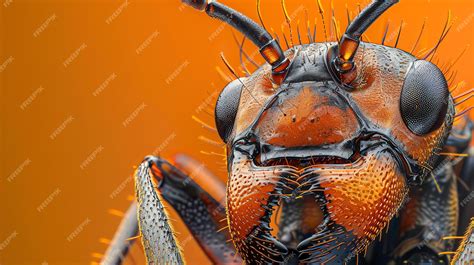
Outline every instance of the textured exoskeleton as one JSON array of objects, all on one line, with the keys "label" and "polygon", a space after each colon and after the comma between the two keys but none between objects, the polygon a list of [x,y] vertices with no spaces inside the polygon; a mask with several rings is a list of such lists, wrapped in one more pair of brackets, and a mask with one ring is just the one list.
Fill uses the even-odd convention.
[{"label": "textured exoskeleton", "polygon": [[[458,242],[442,237],[465,232],[474,213],[473,207],[460,207],[459,198],[466,197],[466,190],[458,188],[456,175],[472,189],[474,185],[472,175],[474,168],[473,158],[445,155],[469,152],[472,127],[471,121],[456,116],[455,101],[449,90],[445,76],[435,64],[399,49],[360,41],[362,34],[380,15],[397,1],[375,0],[352,21],[339,42],[325,42],[294,46],[283,52],[278,42],[265,29],[241,14],[215,1],[185,0],[191,6],[228,23],[240,31],[256,45],[267,63],[247,77],[237,78],[223,89],[216,103],[215,115],[217,132],[226,144],[228,176],[227,188],[189,156],[180,156],[170,162],[157,157],[147,157],[135,173],[139,225],[148,261],[155,264],[182,264],[183,260],[161,201],[166,200],[179,214],[212,262],[218,264],[343,264],[363,262],[374,264],[398,263],[405,264],[447,264],[452,259],[443,253],[454,252]],[[468,238],[455,259],[459,262],[473,262]],[[196,168],[200,169],[200,178],[220,198],[214,198],[191,177]]]}]

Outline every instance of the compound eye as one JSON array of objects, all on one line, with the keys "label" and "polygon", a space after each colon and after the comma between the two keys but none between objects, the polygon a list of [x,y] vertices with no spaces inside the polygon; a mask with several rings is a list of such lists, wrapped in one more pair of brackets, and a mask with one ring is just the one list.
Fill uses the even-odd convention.
[{"label": "compound eye", "polygon": [[406,76],[401,94],[400,105],[402,118],[409,129],[414,133],[418,135],[424,135],[434,131],[442,125],[446,117],[448,107],[449,95],[447,82],[443,74],[438,67],[428,61],[418,60],[413,63]]},{"label": "compound eye", "polygon": [[242,83],[245,80],[241,78],[241,80],[237,79],[231,82],[223,89],[218,98],[215,109],[215,122],[218,133],[222,140],[226,143],[233,129],[235,118],[238,110],[240,99],[242,87]]}]

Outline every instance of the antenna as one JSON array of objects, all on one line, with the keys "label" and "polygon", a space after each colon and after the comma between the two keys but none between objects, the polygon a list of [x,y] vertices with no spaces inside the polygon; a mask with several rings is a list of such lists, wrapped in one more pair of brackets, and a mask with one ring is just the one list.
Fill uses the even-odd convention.
[{"label": "antenna", "polygon": [[204,11],[211,17],[224,21],[239,31],[254,43],[258,47],[260,52],[263,57],[272,67],[272,75],[275,82],[279,84],[284,78],[288,69],[290,62],[285,56],[278,41],[273,38],[264,28],[246,16],[227,6],[216,1],[208,0],[183,0],[184,3],[200,11]]},{"label": "antenna", "polygon": [[355,79],[355,69],[356,67],[353,60],[359,46],[361,37],[371,24],[390,7],[399,2],[399,0],[374,0],[353,20],[347,28],[338,45],[332,47],[328,53],[328,57],[330,61],[331,72],[340,80],[342,84],[347,85]]}]

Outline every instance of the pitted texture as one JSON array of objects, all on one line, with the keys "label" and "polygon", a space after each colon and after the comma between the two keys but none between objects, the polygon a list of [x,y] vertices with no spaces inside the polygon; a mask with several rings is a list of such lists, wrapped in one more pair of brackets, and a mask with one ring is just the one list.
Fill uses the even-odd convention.
[{"label": "pitted texture", "polygon": [[279,250],[281,244],[270,236],[268,224],[265,219],[270,215],[272,204],[269,200],[271,193],[275,192],[278,172],[271,170],[252,170],[251,161],[247,160],[243,157],[237,157],[232,165],[233,170],[228,183],[227,196],[228,221],[232,239],[238,251],[242,258],[246,263],[251,264],[269,262],[277,260],[282,261],[282,256]]},{"label": "pitted texture", "polygon": [[400,218],[400,232],[401,242],[397,250],[397,256],[403,256],[408,252],[418,249],[423,246],[436,253],[444,251],[453,251],[455,241],[449,240],[441,240],[444,236],[457,234],[459,210],[458,195],[455,175],[450,162],[440,161],[441,165],[446,164],[441,168],[433,172],[434,175],[423,183],[421,187],[416,187],[411,191],[408,202],[404,208]]},{"label": "pitted texture", "polygon": [[357,161],[351,164],[318,164],[302,169],[288,168],[284,166],[266,167],[255,166],[244,156],[235,151],[228,187],[228,211],[229,225],[234,242],[244,260],[250,262],[260,259],[267,261],[280,260],[282,252],[269,232],[268,222],[276,203],[274,194],[281,194],[281,187],[290,174],[298,180],[300,189],[305,186],[309,190],[324,190],[323,195],[326,201],[322,202],[327,212],[323,222],[310,238],[303,240],[297,247],[300,254],[299,261],[317,264],[331,262],[345,262],[364,250],[382,231],[400,208],[407,193],[407,184],[394,155],[387,147],[379,146],[372,149]]},{"label": "pitted texture", "polygon": [[[314,182],[325,189],[324,194],[327,201],[326,206],[331,222],[343,229],[348,236],[353,235],[352,239],[347,242],[337,240],[348,239],[339,237],[336,232],[320,233],[314,237],[313,242],[324,241],[334,238],[336,244],[333,251],[344,251],[356,255],[365,249],[382,231],[400,208],[407,193],[407,187],[404,176],[400,173],[396,160],[388,150],[380,149],[371,152],[351,166],[321,166],[313,173],[318,175]],[[311,261],[318,262],[323,262],[334,253],[330,253],[325,256],[316,257]],[[345,261],[340,256],[336,258]]]},{"label": "pitted texture", "polygon": [[[229,238],[226,238],[225,230],[220,233],[216,233],[216,231],[221,230],[226,227],[217,227],[217,223],[216,220],[211,219],[210,212],[212,213],[201,200],[197,199],[193,200],[188,200],[185,199],[181,201],[175,201],[172,206],[178,213],[189,229],[193,231],[193,235],[199,242],[202,247],[206,249],[217,257],[211,257],[220,262],[225,262],[225,264],[239,264],[239,259],[234,250],[231,242],[228,242]],[[225,220],[225,212],[224,215],[220,215],[220,221]],[[221,211],[217,208],[214,208],[214,212]]]},{"label": "pitted texture", "polygon": [[146,254],[148,264],[153,264],[157,265],[166,264],[184,264],[181,255],[180,251],[173,234],[173,229],[169,223],[167,214],[163,206],[151,180],[151,174],[148,161],[144,161],[138,168],[135,173],[135,181],[136,195],[138,206],[138,211],[139,227],[141,234],[141,238]]},{"label": "pitted texture", "polygon": [[411,64],[417,60],[414,56],[400,50],[384,46],[367,43],[361,43],[355,58],[355,62],[357,67],[357,77],[353,85],[355,90],[349,94],[351,100],[356,103],[361,112],[372,124],[371,126],[379,129],[390,135],[397,144],[412,158],[425,168],[429,168],[433,166],[433,157],[436,157],[435,153],[443,144],[452,125],[454,112],[452,106],[452,100],[449,96],[445,98],[448,103],[448,112],[442,120],[442,124],[439,129],[433,131],[425,135],[417,135],[408,128],[403,119],[401,111],[400,100],[405,79],[410,69]]},{"label": "pitted texture", "polygon": [[293,84],[292,88],[285,91],[279,94],[278,98],[259,120],[255,127],[256,133],[259,137],[261,142],[283,147],[298,147],[321,146],[339,143],[357,136],[359,132],[360,126],[356,117],[353,111],[340,96],[334,93],[332,89],[337,86],[332,82],[319,83],[317,84],[304,82],[304,83]]},{"label": "pitted texture", "polygon": [[[236,254],[235,248],[230,241],[230,236],[226,227],[226,215],[224,205],[217,201],[198,185],[194,180],[200,178],[204,178],[210,182],[211,176],[206,176],[202,173],[207,170],[202,166],[198,167],[186,174],[176,167],[165,160],[154,156],[153,161],[152,172],[160,180],[159,189],[161,196],[174,208],[188,228],[193,236],[212,262],[218,264],[241,264],[241,260]],[[211,186],[215,188],[220,188],[220,186]],[[182,160],[181,167],[185,164]]]},{"label": "pitted texture", "polygon": [[329,73],[325,64],[325,56],[327,52],[327,45],[303,45],[298,51],[298,52],[293,59],[291,64],[291,68],[288,73],[283,83],[291,83],[309,81],[333,81]]},{"label": "pitted texture", "polygon": [[[452,106],[452,98],[448,96],[448,111],[439,129],[425,135],[417,135],[408,128],[402,117],[400,103],[404,82],[411,65],[417,58],[410,54],[395,48],[362,42],[354,58],[357,76],[351,85],[355,88],[348,94],[348,99],[353,102],[362,115],[369,121],[369,126],[374,130],[379,130],[387,134],[412,158],[425,168],[430,168],[433,163],[434,152],[440,148],[450,129],[453,121],[454,110]],[[254,122],[262,108],[272,96],[279,92],[282,87],[275,87],[271,82],[271,70],[269,65],[265,64],[245,80],[245,88],[242,92],[232,136],[243,132]],[[326,47],[336,43],[314,43],[308,45],[298,46],[294,48],[300,52],[296,54],[293,49],[286,52],[288,58],[292,60],[296,57],[295,64],[288,74],[288,82],[282,84],[295,83],[300,81],[327,82],[325,73],[317,74],[308,74],[305,70],[311,71],[321,69],[321,63],[325,56]],[[288,120],[292,120],[293,116],[287,116]]]}]

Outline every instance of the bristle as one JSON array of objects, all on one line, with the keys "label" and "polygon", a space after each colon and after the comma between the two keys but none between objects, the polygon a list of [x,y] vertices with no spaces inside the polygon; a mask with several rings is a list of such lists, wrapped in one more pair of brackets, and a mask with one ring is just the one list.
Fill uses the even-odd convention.
[{"label": "bristle", "polygon": [[317,27],[317,18],[315,17],[313,32],[313,40],[315,43],[316,39]]},{"label": "bristle", "polygon": [[455,115],[455,118],[459,118],[466,114],[474,108],[474,106],[470,106],[472,107],[469,107],[466,109],[462,111],[458,114]]},{"label": "bristle", "polygon": [[141,233],[140,235],[139,235],[132,237],[126,239],[126,241],[131,241],[142,237]]},{"label": "bristle", "polygon": [[387,21],[385,30],[382,38],[381,45],[384,45],[387,35],[390,23],[390,21]]},{"label": "bristle", "polygon": [[257,13],[261,24],[264,29],[266,30],[266,28],[261,15],[261,9],[260,4],[261,0],[257,0]]},{"label": "bristle", "polygon": [[201,150],[200,153],[203,154],[213,156],[217,156],[226,158],[227,156],[225,154],[221,154],[214,152],[208,152]]},{"label": "bristle", "polygon": [[301,35],[300,32],[299,25],[300,21],[298,19],[297,24],[297,34],[298,40],[300,45],[302,45]]},{"label": "bristle", "polygon": [[369,43],[373,43],[372,42],[367,33],[364,33],[361,37],[361,42],[362,40]]},{"label": "bristle", "polygon": [[202,127],[214,132],[218,131],[214,127],[207,124],[198,118],[194,115],[192,115],[192,119],[201,125]]},{"label": "bristle", "polygon": [[456,78],[457,74],[457,71],[453,71],[447,79],[448,87],[453,83]]},{"label": "bristle", "polygon": [[291,48],[290,47],[289,43],[288,42],[287,38],[284,32],[284,27],[282,24],[281,29],[282,33],[285,43],[287,49]]},{"label": "bristle", "polygon": [[233,68],[229,63],[222,52],[220,55],[221,55],[221,58],[224,63],[225,64],[227,68],[235,78],[240,79],[240,78],[236,73],[236,72]]},{"label": "bristle", "polygon": [[277,34],[273,28],[271,28],[271,30],[274,36],[278,43],[280,43],[280,38],[278,34]]},{"label": "bristle", "polygon": [[124,213],[122,211],[115,209],[110,209],[109,208],[108,213],[115,216],[122,217],[124,216]]},{"label": "bristle", "polygon": [[227,82],[227,83],[232,81],[232,78],[231,78],[225,74],[219,66],[215,66],[217,67],[215,68],[218,73],[222,79],[226,82]]},{"label": "bristle", "polygon": [[451,12],[449,9],[448,14],[448,16],[446,21],[441,35],[436,45],[424,56],[423,60],[425,60],[429,57],[431,56],[430,62],[432,60],[436,51],[442,42],[449,32],[451,28],[452,25],[449,25],[449,23],[451,19]]},{"label": "bristle", "polygon": [[443,74],[445,76],[450,72],[447,70],[448,64],[447,62],[442,63],[444,64],[440,64],[434,63],[436,64]]},{"label": "bristle", "polygon": [[310,23],[308,14],[308,10],[306,8],[305,10],[306,26],[307,36],[309,43],[313,43],[314,41],[311,35]]},{"label": "bristle", "polygon": [[400,25],[396,41],[394,47],[395,48],[397,48],[401,34],[401,33],[403,26],[403,20],[402,20]]},{"label": "bristle", "polygon": [[334,26],[336,38],[336,41],[339,42],[340,38],[340,36],[339,27],[337,22],[335,18],[336,17],[332,17],[332,21]]},{"label": "bristle", "polygon": [[258,68],[260,67],[258,63],[256,62],[243,50],[243,54],[248,62],[250,62],[254,67]]},{"label": "bristle", "polygon": [[242,81],[231,66],[225,57],[223,52],[221,52],[221,58],[224,63],[228,69],[234,76],[242,85],[243,88],[247,91],[254,101],[262,107],[264,106],[258,101],[247,87]]},{"label": "bristle", "polygon": [[438,192],[439,193],[441,194],[442,192],[438,182],[437,181],[435,175],[431,172],[430,174],[435,185]]},{"label": "bristle", "polygon": [[445,252],[440,252],[437,254],[442,255],[453,255],[457,253],[453,251],[443,251]]},{"label": "bristle", "polygon": [[217,230],[218,234],[219,233],[229,228],[228,224],[227,226],[225,226]]},{"label": "bristle", "polygon": [[458,88],[463,87],[465,87],[463,86],[467,83],[465,81],[461,81],[457,83],[450,91],[451,94],[457,90]]},{"label": "bristle", "polygon": [[100,243],[108,245],[111,243],[111,240],[106,238],[100,238],[99,241]]},{"label": "bristle", "polygon": [[287,25],[289,29],[290,39],[290,43],[292,49],[294,46],[293,41],[293,37],[291,25],[291,19],[287,11],[286,7],[285,0],[281,0],[281,3],[285,18]]},{"label": "bristle", "polygon": [[207,115],[212,118],[214,118],[215,114],[214,116],[214,112],[213,108],[212,110],[207,109],[203,109],[202,112],[203,112]]},{"label": "bristle", "polygon": [[454,99],[455,101],[461,98],[470,94],[474,93],[474,88],[472,88],[460,94],[455,96]]},{"label": "bristle", "polygon": [[427,53],[429,49],[427,48],[422,48],[416,53],[416,57],[421,58],[423,54]]},{"label": "bristle", "polygon": [[[331,23],[330,30],[331,36],[331,40],[333,40],[334,35],[336,35],[336,25],[333,23],[335,19],[335,13],[334,4],[334,0],[330,0],[331,16],[331,20],[330,18]],[[340,40],[336,36],[336,41]]]},{"label": "bristle", "polygon": [[243,48],[246,38],[246,36],[244,36],[242,41],[240,42],[237,37],[234,31],[232,29],[232,35],[234,40],[236,44],[239,48],[240,62],[243,70],[249,75],[250,75],[250,72],[246,66],[246,64],[243,60],[242,55],[246,58],[248,62],[249,62],[257,68],[259,68],[258,64],[254,61],[250,57],[245,51]]},{"label": "bristle", "polygon": [[453,66],[457,63],[467,50],[470,46],[469,43],[468,46],[467,44],[463,50],[450,65],[446,70],[446,72],[449,72]]},{"label": "bristle", "polygon": [[103,258],[103,254],[95,252],[90,254],[92,255],[91,256],[94,258],[98,258],[99,259]]},{"label": "bristle", "polygon": [[239,49],[239,58],[241,66],[247,74],[247,75],[251,75],[251,74],[246,65],[243,59],[244,49],[243,49],[245,41],[246,41],[246,37],[244,36],[241,42]]},{"label": "bristle", "polygon": [[212,140],[204,136],[200,135],[199,137],[198,135],[198,139],[202,141],[218,147],[222,147],[224,145],[223,143]]},{"label": "bristle", "polygon": [[319,12],[322,20],[323,27],[325,39],[326,43],[328,40],[327,30],[326,28],[324,14],[324,10],[320,0],[316,0],[318,5]]},{"label": "bristle", "polygon": [[441,239],[443,240],[447,240],[458,239],[462,239],[465,237],[461,236],[446,236]]},{"label": "bristle", "polygon": [[351,23],[351,18],[349,8],[348,10],[348,6],[346,3],[345,8],[346,6],[346,10],[347,22],[349,26]]},{"label": "bristle", "polygon": [[423,21],[423,22],[420,33],[419,34],[415,43],[410,52],[412,55],[415,50],[419,42],[424,31],[424,30],[426,23],[427,18],[425,17]]},{"label": "bristle", "polygon": [[248,77],[252,74],[248,72],[249,71],[241,67],[243,66],[239,65],[238,67],[238,69],[240,73],[241,74],[245,76],[246,77]]}]

